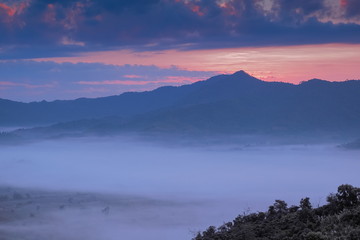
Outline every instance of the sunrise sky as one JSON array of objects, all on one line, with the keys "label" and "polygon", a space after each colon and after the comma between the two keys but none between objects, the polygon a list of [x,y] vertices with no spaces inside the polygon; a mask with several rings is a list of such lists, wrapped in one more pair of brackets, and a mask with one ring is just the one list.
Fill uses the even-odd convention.
[{"label": "sunrise sky", "polygon": [[343,81],[349,79],[360,79],[360,0],[354,0],[95,0],[0,0],[0,98],[29,102],[34,101],[107,96],[129,91],[139,91],[150,90],[163,85],[182,85],[205,79],[214,75],[244,70],[254,76],[267,81],[279,81],[297,83],[314,78],[318,78],[332,81]]}]

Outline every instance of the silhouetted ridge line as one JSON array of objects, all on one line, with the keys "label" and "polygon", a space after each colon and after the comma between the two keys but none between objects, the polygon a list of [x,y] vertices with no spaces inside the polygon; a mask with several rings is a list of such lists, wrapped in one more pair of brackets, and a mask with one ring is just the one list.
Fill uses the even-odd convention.
[{"label": "silhouetted ridge line", "polygon": [[[119,95],[95,99],[79,99],[72,101],[41,102],[25,104],[8,101],[0,101],[0,125],[41,125],[62,122],[77,122],[86,119],[91,121],[83,121],[84,126],[80,128],[87,132],[95,131],[109,133],[120,132],[145,132],[233,134],[307,134],[319,135],[325,133],[334,137],[345,134],[360,135],[360,81],[331,82],[315,79],[297,85],[279,82],[266,82],[253,77],[243,71],[239,71],[231,75],[218,75],[207,80],[177,87],[162,87],[152,91],[127,93]],[[60,129],[64,129],[70,125],[65,124]],[[80,127],[81,124],[74,124]]]}]

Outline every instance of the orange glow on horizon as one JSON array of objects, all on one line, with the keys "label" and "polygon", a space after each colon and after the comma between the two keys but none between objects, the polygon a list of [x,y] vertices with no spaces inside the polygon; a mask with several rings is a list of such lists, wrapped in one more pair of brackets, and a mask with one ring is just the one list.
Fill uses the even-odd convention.
[{"label": "orange glow on horizon", "polygon": [[343,81],[349,79],[360,79],[360,72],[358,68],[360,65],[360,44],[324,44],[320,45],[281,46],[277,47],[256,47],[203,50],[180,51],[176,50],[155,51],[143,52],[134,52],[126,50],[95,52],[85,53],[79,56],[74,57],[35,59],[37,61],[54,61],[59,63],[64,62],[79,63],[77,62],[93,63],[97,62],[106,64],[121,65],[129,64],[134,65],[155,65],[165,68],[176,66],[182,69],[198,71],[211,71],[228,74],[235,72],[239,70],[243,70],[254,76],[267,81],[278,81],[296,83],[314,78],[318,78],[331,81]]}]

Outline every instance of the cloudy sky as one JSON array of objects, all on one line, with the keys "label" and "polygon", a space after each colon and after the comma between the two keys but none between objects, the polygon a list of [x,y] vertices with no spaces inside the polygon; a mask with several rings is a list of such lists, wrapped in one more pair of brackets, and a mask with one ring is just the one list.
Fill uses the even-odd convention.
[{"label": "cloudy sky", "polygon": [[61,99],[72,99],[80,97],[95,97],[119,94],[125,91],[140,91],[149,90],[164,85],[178,85],[190,83],[221,73],[231,73],[242,69],[255,76],[267,81],[282,81],[296,83],[313,78],[319,78],[334,81],[360,78],[360,1],[356,0],[0,0],[0,98],[22,101],[33,101]]}]

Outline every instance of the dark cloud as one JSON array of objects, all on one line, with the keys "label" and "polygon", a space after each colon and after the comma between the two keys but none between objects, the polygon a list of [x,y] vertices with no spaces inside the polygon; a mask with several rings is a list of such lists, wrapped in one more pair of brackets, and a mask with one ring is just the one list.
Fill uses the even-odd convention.
[{"label": "dark cloud", "polygon": [[94,1],[92,4],[91,9],[98,9],[101,13],[101,10],[106,10],[104,11],[116,14],[122,13],[124,11],[129,11],[137,13],[143,13],[147,12],[149,8],[160,3],[160,0],[125,0],[120,1],[116,0],[103,0],[101,1]]},{"label": "dark cloud", "polygon": [[342,3],[345,8],[346,13],[346,17],[349,18],[354,18],[354,17],[359,19],[360,17],[360,1],[358,0],[342,0]]},{"label": "dark cloud", "polygon": [[346,14],[343,21],[331,21],[333,14],[323,0],[229,0],[225,1],[193,0],[86,0],[32,0],[28,1],[5,2],[0,5],[0,29],[2,33],[0,40],[0,59],[57,56],[67,56],[80,52],[117,49],[132,49],[137,51],[159,49],[193,49],[250,46],[288,45],[316,43],[360,43],[360,25],[353,21],[348,20],[358,16],[360,2],[356,0],[342,0]]},{"label": "dark cloud", "polygon": [[275,0],[276,3],[284,15],[285,13],[292,14],[299,14],[308,15],[317,11],[321,10],[325,8],[325,5],[324,0],[305,0],[307,1],[299,0]]}]

